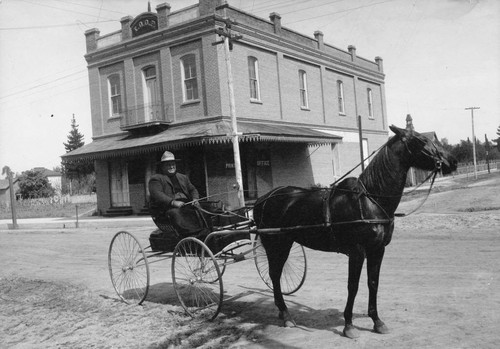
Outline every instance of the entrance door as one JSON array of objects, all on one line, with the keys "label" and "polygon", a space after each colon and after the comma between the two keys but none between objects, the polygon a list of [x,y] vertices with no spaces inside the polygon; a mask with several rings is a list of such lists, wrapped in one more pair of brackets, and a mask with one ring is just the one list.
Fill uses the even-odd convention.
[{"label": "entrance door", "polygon": [[158,111],[159,103],[158,83],[157,82],[156,67],[147,67],[143,72],[144,76],[145,88],[144,100],[145,104],[145,122],[154,121],[159,119]]},{"label": "entrance door", "polygon": [[129,188],[128,177],[127,164],[124,162],[113,162],[110,164],[111,184],[111,207],[119,207],[130,206]]}]

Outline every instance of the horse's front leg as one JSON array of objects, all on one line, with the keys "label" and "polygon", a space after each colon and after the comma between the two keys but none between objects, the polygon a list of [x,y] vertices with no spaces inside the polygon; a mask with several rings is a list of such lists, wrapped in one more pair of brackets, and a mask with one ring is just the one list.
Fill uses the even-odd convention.
[{"label": "horse's front leg", "polygon": [[389,329],[379,317],[377,307],[377,296],[379,280],[380,270],[385,250],[385,246],[371,251],[367,252],[367,275],[369,294],[368,315],[371,317],[374,323],[374,330],[376,333],[385,334],[389,332]]},{"label": "horse's front leg", "polygon": [[353,325],[352,319],[353,315],[353,308],[359,285],[359,281],[365,257],[364,249],[360,246],[357,246],[350,249],[349,254],[349,264],[348,287],[348,297],[346,306],[344,312],[345,326],[343,332],[346,337],[351,338],[359,338],[359,332]]}]

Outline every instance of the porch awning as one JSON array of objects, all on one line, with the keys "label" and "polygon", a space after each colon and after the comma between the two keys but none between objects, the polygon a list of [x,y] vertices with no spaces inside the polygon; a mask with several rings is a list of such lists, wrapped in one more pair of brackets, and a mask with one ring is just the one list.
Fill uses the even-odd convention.
[{"label": "porch awning", "polygon": [[[82,147],[61,156],[64,160],[77,161],[83,161],[144,154],[156,151],[160,151],[195,145],[229,143],[232,139],[231,134],[232,130],[230,120],[219,120],[215,122],[196,123],[171,126],[167,129],[157,134],[144,136],[132,135],[122,135],[95,139],[94,141]],[[288,142],[313,144],[328,144],[341,142],[342,137],[323,130],[319,130],[304,126],[281,124],[270,124],[245,121],[238,121],[238,130],[240,142]]]}]

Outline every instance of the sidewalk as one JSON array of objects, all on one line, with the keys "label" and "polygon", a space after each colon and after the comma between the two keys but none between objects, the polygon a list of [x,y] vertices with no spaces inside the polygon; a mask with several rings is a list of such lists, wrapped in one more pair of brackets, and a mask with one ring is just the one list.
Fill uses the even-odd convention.
[{"label": "sidewalk", "polygon": [[[462,174],[458,175],[449,175],[442,177],[436,177],[433,188],[440,188],[450,187],[456,184],[460,180],[465,178],[469,178],[471,183],[475,182],[474,174]],[[417,192],[424,191],[428,191],[430,184],[430,180],[425,183],[421,185],[417,188],[417,190],[415,186],[405,188],[404,193],[410,192],[415,190],[415,188]],[[478,178],[477,180],[481,180],[487,178],[488,175],[493,175],[500,170],[495,169],[491,169],[491,174],[486,170],[477,172]]]},{"label": "sidewalk", "polygon": [[[79,218],[77,222],[75,217],[56,218],[41,218],[17,219],[18,229],[64,229],[87,228],[93,227],[98,228],[131,227],[151,227],[152,230],[156,227],[150,216],[128,216],[126,217],[115,217],[111,218],[105,217],[85,217]],[[13,229],[12,219],[2,219],[0,222],[0,231]]]}]

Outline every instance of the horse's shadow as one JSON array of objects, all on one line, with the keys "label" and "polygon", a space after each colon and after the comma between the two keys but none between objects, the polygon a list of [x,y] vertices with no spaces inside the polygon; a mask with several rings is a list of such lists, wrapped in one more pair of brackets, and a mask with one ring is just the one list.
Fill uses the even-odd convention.
[{"label": "horse's shadow", "polygon": [[[266,288],[250,287],[240,285],[224,292],[224,300],[218,318],[225,319],[234,319],[239,322],[246,323],[252,323],[264,326],[270,325],[283,326],[283,320],[278,319],[278,312],[274,304],[272,291]],[[300,297],[291,294],[287,299],[288,308],[299,328],[305,331],[316,330],[327,330],[339,335],[344,335],[336,328],[344,326],[343,312],[338,309],[332,308],[324,308],[318,309],[305,305],[299,301]],[[180,305],[172,283],[165,282],[150,285],[148,294],[145,303],[151,303],[169,305],[178,308],[179,314],[184,314],[184,311]],[[366,317],[366,314],[354,314],[354,318]],[[368,328],[356,327],[361,331],[373,331]],[[264,322],[259,324],[259,319]],[[130,294],[135,293],[131,289]],[[236,287],[240,291],[235,291]]]}]

